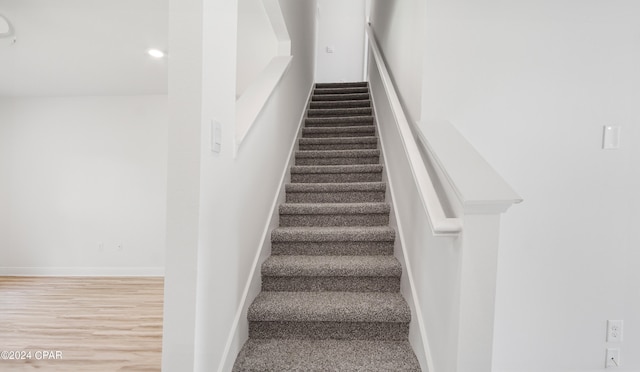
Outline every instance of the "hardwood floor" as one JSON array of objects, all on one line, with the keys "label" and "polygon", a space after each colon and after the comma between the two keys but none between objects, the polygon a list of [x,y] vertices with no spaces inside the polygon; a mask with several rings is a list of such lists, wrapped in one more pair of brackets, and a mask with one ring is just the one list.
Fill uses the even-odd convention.
[{"label": "hardwood floor", "polygon": [[[117,371],[160,371],[162,338],[163,278],[107,278],[13,277],[0,277],[0,371],[98,371],[102,372]],[[6,360],[10,356],[29,358],[21,360]]]}]

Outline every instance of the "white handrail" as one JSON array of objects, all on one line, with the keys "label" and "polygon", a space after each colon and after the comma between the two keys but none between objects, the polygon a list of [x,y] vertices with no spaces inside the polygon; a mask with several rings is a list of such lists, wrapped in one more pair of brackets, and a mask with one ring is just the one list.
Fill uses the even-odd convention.
[{"label": "white handrail", "polygon": [[398,128],[405,152],[410,163],[413,176],[419,191],[420,198],[429,220],[434,235],[458,235],[462,230],[462,219],[447,217],[423,160],[418,146],[397,94],[389,73],[376,41],[374,33],[370,25],[366,25],[366,29],[371,50],[384,87],[389,99],[396,124]]}]

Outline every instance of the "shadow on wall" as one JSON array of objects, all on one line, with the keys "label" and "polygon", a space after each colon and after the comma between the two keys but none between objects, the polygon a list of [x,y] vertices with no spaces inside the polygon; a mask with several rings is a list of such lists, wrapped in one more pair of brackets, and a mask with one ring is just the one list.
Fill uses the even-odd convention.
[{"label": "shadow on wall", "polygon": [[272,26],[272,22],[268,17],[263,0],[238,0],[238,9],[237,58],[236,94],[236,98],[241,96],[250,84],[259,76],[262,71],[277,54],[278,50],[278,42]]}]

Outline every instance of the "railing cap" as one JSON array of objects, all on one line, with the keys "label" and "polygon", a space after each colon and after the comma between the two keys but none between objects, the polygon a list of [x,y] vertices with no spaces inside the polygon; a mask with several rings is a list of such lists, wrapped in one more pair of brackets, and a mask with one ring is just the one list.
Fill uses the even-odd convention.
[{"label": "railing cap", "polygon": [[455,192],[464,208],[465,213],[477,214],[482,213],[501,213],[507,210],[511,205],[519,203],[523,200],[513,189],[484,158],[449,121],[430,121],[420,123],[418,133],[419,138],[438,166],[444,172],[447,181]]}]

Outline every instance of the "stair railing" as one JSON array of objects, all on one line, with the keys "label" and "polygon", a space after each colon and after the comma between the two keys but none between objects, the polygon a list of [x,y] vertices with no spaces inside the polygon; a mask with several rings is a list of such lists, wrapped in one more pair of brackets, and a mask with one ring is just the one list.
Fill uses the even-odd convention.
[{"label": "stair railing", "polygon": [[402,140],[407,157],[410,161],[410,165],[414,180],[420,192],[420,199],[428,217],[433,234],[438,236],[447,235],[458,235],[462,230],[462,220],[459,218],[447,216],[443,206],[437,193],[430,175],[426,168],[419,148],[394,87],[387,68],[375,39],[371,26],[367,25],[366,29],[370,48],[377,66],[383,66],[379,70],[382,82],[387,93],[392,107],[392,112]]},{"label": "stair railing", "polygon": [[[396,251],[406,269],[407,283],[402,292],[412,308],[416,321],[411,323],[410,340],[423,367],[426,371],[488,372],[492,370],[493,342],[501,215],[522,199],[452,124],[446,121],[415,124],[408,121],[381,50],[376,41],[374,29],[368,24],[367,31],[370,60],[367,74],[378,121],[379,136],[385,155],[389,188],[394,202],[394,210],[400,249]],[[414,200],[420,200],[423,207],[416,210]]]}]

